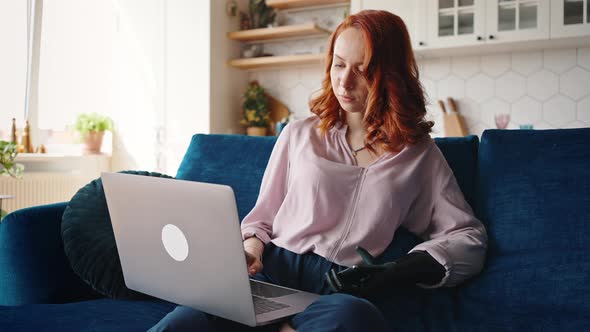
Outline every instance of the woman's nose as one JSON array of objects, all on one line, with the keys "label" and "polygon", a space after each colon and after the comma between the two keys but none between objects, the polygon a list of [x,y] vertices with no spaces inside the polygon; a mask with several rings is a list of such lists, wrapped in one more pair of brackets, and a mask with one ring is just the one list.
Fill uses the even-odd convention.
[{"label": "woman's nose", "polygon": [[354,72],[353,74],[352,70],[345,70],[342,74],[341,78],[340,79],[340,83],[341,87],[346,88],[344,89],[349,89],[353,87],[354,87]]}]

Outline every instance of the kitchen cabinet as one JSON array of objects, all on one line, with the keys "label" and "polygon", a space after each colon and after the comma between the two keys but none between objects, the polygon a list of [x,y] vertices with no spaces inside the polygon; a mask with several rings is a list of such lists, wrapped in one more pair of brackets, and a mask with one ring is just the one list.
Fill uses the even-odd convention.
[{"label": "kitchen cabinet", "polygon": [[419,56],[437,56],[467,54],[480,54],[492,52],[513,51],[562,47],[582,47],[590,45],[590,0],[378,0],[352,0],[350,10],[354,13],[364,9],[378,9],[387,10],[397,14],[406,22],[415,52]]},{"label": "kitchen cabinet", "polygon": [[426,43],[426,47],[447,47],[476,45],[484,43],[495,44],[516,41],[549,39],[549,0],[423,0],[427,1],[426,12],[427,21],[423,23],[427,25],[428,33]]},{"label": "kitchen cabinet", "polygon": [[555,39],[565,37],[590,36],[590,0],[553,0],[551,3],[551,38]]}]

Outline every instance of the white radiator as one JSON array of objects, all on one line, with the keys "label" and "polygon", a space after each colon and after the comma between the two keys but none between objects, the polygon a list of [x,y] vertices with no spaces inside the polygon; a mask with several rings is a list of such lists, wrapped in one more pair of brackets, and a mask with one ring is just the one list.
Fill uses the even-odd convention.
[{"label": "white radiator", "polygon": [[8,212],[27,207],[45,204],[68,201],[82,187],[93,179],[87,176],[70,174],[56,173],[49,172],[45,173],[36,172],[27,174],[21,179],[14,179],[7,177],[0,177],[0,194],[14,196],[12,199],[6,199],[2,201],[2,209]]},{"label": "white radiator", "polygon": [[2,209],[10,213],[18,209],[46,204],[69,201],[74,194],[82,187],[91,181],[99,177],[101,172],[110,170],[110,157],[103,155],[81,156],[39,155],[22,154],[17,156],[16,161],[25,165],[25,170],[22,179],[15,179],[8,177],[0,176],[0,195],[15,196],[11,199],[2,200]]}]

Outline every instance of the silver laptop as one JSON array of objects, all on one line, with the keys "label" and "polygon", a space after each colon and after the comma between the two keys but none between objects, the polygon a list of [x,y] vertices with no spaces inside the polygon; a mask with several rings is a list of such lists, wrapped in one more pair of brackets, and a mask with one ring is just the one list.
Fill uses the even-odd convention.
[{"label": "silver laptop", "polygon": [[214,315],[251,326],[268,324],[302,311],[320,296],[318,295],[249,279],[239,224],[239,219],[233,190],[229,186],[118,173],[102,173],[102,179],[125,282],[128,288]]}]

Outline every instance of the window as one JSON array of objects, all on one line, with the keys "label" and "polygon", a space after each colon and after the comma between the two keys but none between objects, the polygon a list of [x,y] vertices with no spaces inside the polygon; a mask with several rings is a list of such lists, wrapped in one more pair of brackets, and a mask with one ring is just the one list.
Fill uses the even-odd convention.
[{"label": "window", "polygon": [[0,1],[0,45],[2,45],[2,51],[0,57],[0,139],[8,139],[10,131],[12,118],[22,119],[24,115],[26,82],[27,56],[27,1]]},{"label": "window", "polygon": [[[110,116],[113,111],[113,51],[116,32],[116,17],[112,1],[77,0],[42,1],[42,27],[40,39],[30,43],[32,47],[40,47],[38,79],[38,108],[31,107],[29,117],[35,145],[45,142],[49,131],[60,131],[73,124],[77,115],[81,113],[96,112]],[[25,120],[28,41],[28,14],[34,0],[22,1],[0,1],[0,44],[3,50],[0,60],[0,128],[0,138],[9,139],[12,118],[16,118],[18,129],[24,127]],[[37,5],[41,6],[41,1],[37,1]]]},{"label": "window", "polygon": [[111,1],[79,0],[61,0],[57,1],[44,1],[43,10],[39,74],[39,84],[38,129],[62,130],[73,123],[78,114],[96,112],[110,116],[113,108],[113,45],[116,34],[116,19]]}]

